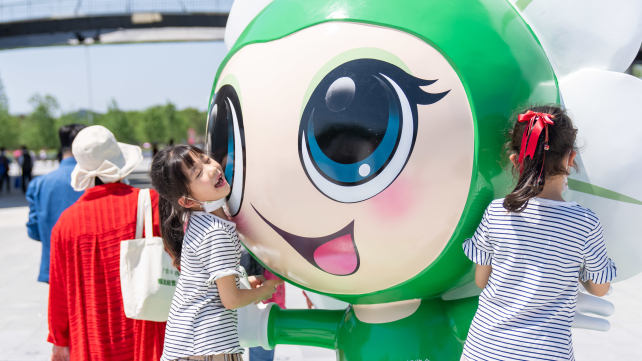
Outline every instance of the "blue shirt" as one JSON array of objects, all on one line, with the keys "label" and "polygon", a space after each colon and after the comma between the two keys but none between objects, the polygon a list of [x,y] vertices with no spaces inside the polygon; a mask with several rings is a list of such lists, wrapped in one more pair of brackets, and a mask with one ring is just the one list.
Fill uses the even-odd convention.
[{"label": "blue shirt", "polygon": [[591,279],[597,284],[610,282],[616,274],[616,267],[607,254],[600,221],[592,211],[573,202],[565,202],[537,198],[529,200],[526,210],[520,213],[508,212],[503,206],[503,199],[493,201],[489,206],[475,234],[463,244],[465,254],[474,262],[481,265],[492,265],[492,271],[488,283],[479,298],[479,307],[471,325],[464,349],[464,355],[471,361],[506,360],[574,360],[571,332],[578,294],[578,275],[584,281]]},{"label": "blue shirt", "polygon": [[26,197],[29,203],[30,212],[27,227],[29,237],[42,242],[42,253],[40,270],[38,281],[49,283],[50,248],[50,242],[51,232],[62,212],[78,200],[78,199],[84,192],[75,192],[71,186],[71,174],[76,164],[75,158],[71,157],[62,160],[58,169],[46,175],[40,176],[30,182],[27,190]]}]

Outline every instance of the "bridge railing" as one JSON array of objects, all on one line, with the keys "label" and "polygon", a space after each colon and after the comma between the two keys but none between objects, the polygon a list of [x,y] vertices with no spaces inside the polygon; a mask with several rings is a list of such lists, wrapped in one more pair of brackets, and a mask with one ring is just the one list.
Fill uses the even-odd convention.
[{"label": "bridge railing", "polygon": [[0,23],[41,19],[112,15],[117,14],[126,14],[146,12],[173,13],[228,13],[234,0],[0,0]]}]

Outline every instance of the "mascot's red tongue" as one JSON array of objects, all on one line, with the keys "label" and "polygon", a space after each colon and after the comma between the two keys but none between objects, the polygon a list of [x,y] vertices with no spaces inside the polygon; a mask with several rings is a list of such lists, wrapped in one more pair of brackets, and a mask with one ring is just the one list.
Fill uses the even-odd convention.
[{"label": "mascot's red tongue", "polygon": [[321,269],[329,273],[337,275],[347,275],[352,273],[356,270],[358,263],[357,255],[354,248],[353,243],[352,236],[348,234],[330,241],[317,248],[314,253],[314,260]]}]

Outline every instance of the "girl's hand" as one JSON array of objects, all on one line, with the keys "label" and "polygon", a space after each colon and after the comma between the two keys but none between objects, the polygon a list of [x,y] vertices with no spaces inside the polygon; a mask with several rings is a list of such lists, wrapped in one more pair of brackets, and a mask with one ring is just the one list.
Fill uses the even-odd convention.
[{"label": "girl's hand", "polygon": [[279,285],[283,284],[284,281],[280,279],[271,279],[264,282],[263,283],[260,288],[263,291],[260,298],[255,301],[254,304],[257,304],[268,299],[272,297],[272,296],[276,291],[276,287]]},{"label": "girl's hand", "polygon": [[248,276],[248,280],[251,286],[252,289],[257,288],[261,286],[266,280],[267,279],[263,276]]},{"label": "girl's hand", "polygon": [[275,291],[276,291],[276,286],[284,282],[280,279],[274,280],[268,280],[261,283],[261,285],[256,288],[250,289],[239,289],[237,286],[236,275],[227,275],[216,280],[216,284],[218,288],[221,301],[225,308],[231,310],[237,309],[262,300],[270,298]]},{"label": "girl's hand", "polygon": [[273,294],[276,290],[276,287],[279,285],[283,284],[285,282],[282,280],[277,278],[275,279],[271,279],[264,282],[263,283],[262,287],[265,287],[272,288],[272,292]]}]

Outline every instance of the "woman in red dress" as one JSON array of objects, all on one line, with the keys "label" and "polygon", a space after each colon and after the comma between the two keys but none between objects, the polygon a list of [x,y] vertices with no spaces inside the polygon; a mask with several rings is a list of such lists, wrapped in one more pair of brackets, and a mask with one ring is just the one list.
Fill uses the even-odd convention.
[{"label": "woman in red dress", "polygon": [[[165,329],[165,323],[128,319],[124,312],[120,281],[120,241],[135,238],[137,202],[139,190],[121,182],[142,160],[141,149],[136,146],[118,143],[111,132],[102,126],[91,126],[79,132],[71,147],[78,164],[72,173],[71,184],[77,190],[85,190],[84,195],[62,214],[52,231],[49,306],[49,331],[48,342],[54,343],[51,361],[104,361],[136,361],[159,360],[162,354]],[[158,194],[152,190],[151,196],[154,213],[154,236],[160,236],[158,221]]]}]

